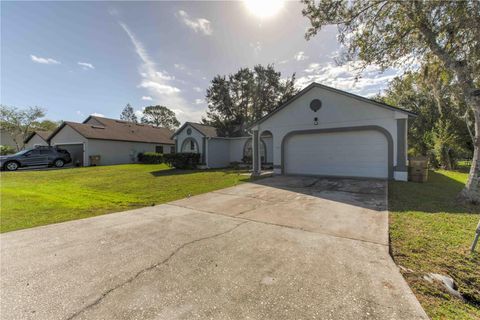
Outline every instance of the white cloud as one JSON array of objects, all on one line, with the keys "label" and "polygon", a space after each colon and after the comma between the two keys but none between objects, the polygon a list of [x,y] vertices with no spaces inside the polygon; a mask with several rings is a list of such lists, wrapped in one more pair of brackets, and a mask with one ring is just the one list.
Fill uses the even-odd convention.
[{"label": "white cloud", "polygon": [[119,15],[119,11],[115,8],[110,8],[109,7],[108,12],[111,16],[117,16]]},{"label": "white cloud", "polygon": [[145,108],[140,109],[142,110],[135,110],[134,113],[139,121],[143,116],[143,111]]},{"label": "white cloud", "polygon": [[294,59],[297,61],[302,61],[308,59],[309,57],[305,55],[306,54],[302,51],[300,51],[294,55]]},{"label": "white cloud", "polygon": [[156,74],[160,79],[167,80],[174,80],[175,78],[175,77],[170,75],[165,71],[157,71]]},{"label": "white cloud", "polygon": [[169,95],[177,93],[179,93],[181,90],[173,86],[168,85],[166,84],[162,84],[158,82],[150,80],[143,80],[138,86],[138,87],[150,89],[154,91],[155,91],[161,95]]},{"label": "white cloud", "polygon": [[262,49],[261,43],[258,41],[254,43],[249,43],[249,46],[254,49],[254,54],[258,54]]},{"label": "white cloud", "polygon": [[200,104],[204,104],[206,102],[202,99],[195,99],[195,104],[198,104],[196,105]]},{"label": "white cloud", "polygon": [[157,64],[153,62],[142,42],[140,42],[126,24],[119,22],[121,26],[128,36],[134,48],[136,53],[141,60],[141,64],[139,68],[139,73],[142,79],[138,86],[147,90],[151,99],[174,110],[182,110],[182,112],[175,112],[180,121],[198,121],[204,113],[205,109],[194,108],[186,102],[186,100],[182,97],[181,90],[172,84],[174,77],[163,71],[157,69]]},{"label": "white cloud", "polygon": [[174,64],[174,67],[179,70],[185,70],[186,68],[186,66],[182,64]]},{"label": "white cloud", "polygon": [[312,63],[304,70],[306,74],[298,78],[296,83],[298,87],[302,88],[313,82],[317,82],[329,86],[342,90],[368,97],[376,94],[385,89],[390,81],[402,72],[397,69],[388,69],[383,72],[378,66],[369,66],[359,74],[359,64],[356,62],[352,62],[342,65],[337,65],[330,62],[326,63]]},{"label": "white cloud", "polygon": [[201,91],[202,93],[202,89],[199,87],[194,87],[193,90],[200,93]]},{"label": "white cloud", "polygon": [[152,101],[153,100],[151,96],[142,96],[141,99],[147,101]]},{"label": "white cloud", "polygon": [[36,63],[45,64],[60,64],[60,62],[54,59],[50,58],[48,58],[38,57],[34,55],[30,55],[31,60]]},{"label": "white cloud", "polygon": [[87,70],[91,69],[95,69],[95,68],[91,63],[81,62],[76,63],[83,68],[81,69]]},{"label": "white cloud", "polygon": [[205,35],[210,35],[212,34],[212,30],[210,21],[206,19],[202,18],[190,18],[190,16],[185,11],[181,10],[180,9],[176,15],[184,24],[193,30],[197,33],[198,32],[202,33]]},{"label": "white cloud", "polygon": [[320,64],[318,63],[310,63],[308,67],[304,71],[308,73],[314,72],[316,70],[320,67]]},{"label": "white cloud", "polygon": [[[165,80],[174,80],[175,78],[174,76],[170,76],[166,71],[155,71],[154,75],[160,79]],[[146,78],[148,77],[148,73],[142,72],[141,71],[141,76]]]},{"label": "white cloud", "polygon": [[94,113],[91,114],[91,116],[105,117],[105,115],[102,115],[104,114],[94,112]]}]

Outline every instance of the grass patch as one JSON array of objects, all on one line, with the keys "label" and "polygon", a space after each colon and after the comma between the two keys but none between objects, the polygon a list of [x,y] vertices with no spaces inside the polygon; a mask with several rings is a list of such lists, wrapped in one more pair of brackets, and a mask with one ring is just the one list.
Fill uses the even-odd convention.
[{"label": "grass patch", "polygon": [[93,216],[168,202],[188,196],[207,192],[235,185],[250,178],[236,171],[228,170],[218,170],[186,171],[171,169],[163,164],[145,165],[131,164],[129,165],[105,166],[59,170],[4,172],[0,173],[1,185],[0,232],[4,232]]},{"label": "grass patch", "polygon": [[[470,246],[473,240],[474,232],[480,218],[480,207],[459,203],[456,197],[465,184],[468,173],[460,171],[449,171],[440,170],[429,173],[429,181],[423,184],[419,183],[390,182],[389,190],[390,230],[391,248],[394,259],[397,264],[413,270],[413,272],[402,272],[404,276],[427,313],[433,319],[480,319],[480,255],[478,251],[471,256],[470,251]],[[462,301],[447,294],[439,284],[430,283],[423,279],[423,275],[430,272],[448,275],[454,279],[466,301]]]}]

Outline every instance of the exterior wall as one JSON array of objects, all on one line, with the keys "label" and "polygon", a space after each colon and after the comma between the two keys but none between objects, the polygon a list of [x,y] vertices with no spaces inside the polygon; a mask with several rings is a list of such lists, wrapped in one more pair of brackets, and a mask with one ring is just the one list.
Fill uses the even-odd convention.
[{"label": "exterior wall", "polygon": [[206,163],[209,168],[215,168],[228,167],[230,163],[230,145],[231,141],[229,139],[217,138],[206,139]]},{"label": "exterior wall", "polygon": [[[137,157],[138,153],[151,152],[155,152],[155,146],[159,146],[163,144],[158,144],[135,142],[90,139],[88,140],[87,161],[89,156],[97,155],[101,156],[100,165],[108,165],[132,163],[137,162]],[[170,149],[170,145],[164,145],[164,153]]]},{"label": "exterior wall", "polygon": [[266,158],[266,163],[273,163],[273,138],[271,137],[261,137],[261,140],[263,140],[265,144]]},{"label": "exterior wall", "polygon": [[75,144],[82,143],[86,144],[87,143],[87,139],[81,135],[76,131],[69,126],[70,125],[65,125],[55,136],[51,138],[50,143],[53,147],[54,146],[58,144]]},{"label": "exterior wall", "polygon": [[[296,100],[255,127],[254,130],[259,130],[260,133],[268,129],[273,135],[273,163],[277,173],[282,164],[281,161],[282,143],[283,139],[289,132],[299,130],[310,130],[330,128],[365,126],[373,125],[382,127],[389,132],[393,139],[393,166],[397,165],[397,119],[401,118],[406,119],[409,117],[405,114],[401,113],[376,106],[367,102],[361,101],[354,98],[342,95],[322,88],[314,87]],[[312,111],[309,106],[312,99],[320,99],[322,103],[321,109],[316,112]],[[318,125],[314,124],[314,117],[317,117]]]},{"label": "exterior wall", "polygon": [[228,139],[229,143],[230,143],[229,148],[229,156],[230,162],[241,162],[243,157],[244,147],[245,143],[252,137],[242,137],[240,138],[232,138]]},{"label": "exterior wall", "polygon": [[66,125],[50,139],[50,145],[53,146],[64,144],[83,144],[84,148],[84,154],[83,161],[84,165],[89,165],[88,160],[87,154],[88,148],[88,140],[73,129],[68,125]]},{"label": "exterior wall", "polygon": [[48,146],[48,143],[44,140],[37,134],[35,134],[25,145],[25,149],[28,149],[33,148],[36,146]]},{"label": "exterior wall", "polygon": [[[230,162],[241,162],[243,158],[244,147],[246,142],[252,138],[250,137],[242,137],[238,138],[227,138],[230,142]],[[273,141],[272,137],[262,137],[261,140],[263,140],[264,144],[262,143],[263,146],[265,146],[266,156],[266,163],[273,163]]]},{"label": "exterior wall", "polygon": [[[12,136],[7,132],[3,130],[1,130],[0,133],[0,145],[14,147],[16,150],[17,146]],[[22,143],[22,139],[20,134],[17,139],[17,140],[19,143],[19,147],[21,147]]]},{"label": "exterior wall", "polygon": [[[186,127],[175,136],[177,148],[177,152],[182,152],[181,147],[182,149],[183,142],[188,138],[192,138],[197,142],[198,148],[198,152],[202,154],[204,149],[203,142],[204,135],[190,125],[187,125]],[[187,133],[187,128],[191,128],[192,132],[190,136]]]},{"label": "exterior wall", "polygon": [[[175,145],[159,144],[152,144],[154,149],[153,152],[155,152],[157,146],[163,146],[163,150],[162,154],[166,154],[175,153]],[[149,143],[148,143],[146,144],[151,144]]]}]

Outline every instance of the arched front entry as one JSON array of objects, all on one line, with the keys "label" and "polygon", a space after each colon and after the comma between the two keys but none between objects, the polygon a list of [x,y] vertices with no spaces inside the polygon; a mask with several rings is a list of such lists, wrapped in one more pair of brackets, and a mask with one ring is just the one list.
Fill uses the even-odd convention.
[{"label": "arched front entry", "polygon": [[[253,155],[252,143],[252,139],[251,138],[247,140],[246,140],[244,145],[243,152],[243,161],[249,163],[251,163]],[[267,162],[267,148],[265,143],[262,138],[260,141],[261,141],[260,148],[259,148],[261,160],[262,164]]]},{"label": "arched front entry", "polygon": [[193,138],[189,137],[183,141],[181,148],[181,152],[184,153],[199,153],[199,146],[197,141]]}]

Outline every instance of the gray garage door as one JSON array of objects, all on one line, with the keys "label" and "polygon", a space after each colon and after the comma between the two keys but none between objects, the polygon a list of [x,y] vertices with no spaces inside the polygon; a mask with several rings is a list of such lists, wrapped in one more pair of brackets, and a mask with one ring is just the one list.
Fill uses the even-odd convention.
[{"label": "gray garage door", "polygon": [[56,147],[66,150],[69,152],[72,158],[72,163],[74,166],[78,164],[77,163],[81,166],[85,165],[84,164],[83,158],[84,160],[84,148],[83,144],[57,144]]},{"label": "gray garage door", "polygon": [[361,177],[384,178],[388,178],[388,144],[386,138],[382,133],[375,131],[359,131],[355,132],[322,133],[310,134],[301,134],[295,135],[289,138],[285,146],[285,170],[287,174]]}]

